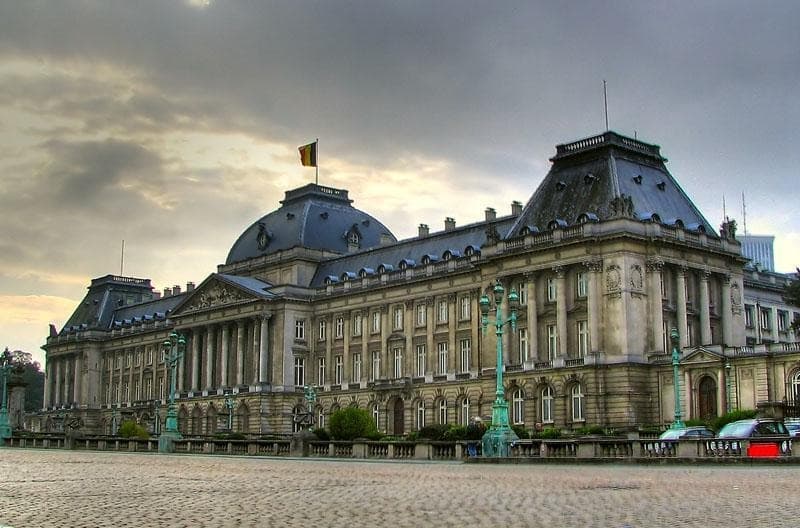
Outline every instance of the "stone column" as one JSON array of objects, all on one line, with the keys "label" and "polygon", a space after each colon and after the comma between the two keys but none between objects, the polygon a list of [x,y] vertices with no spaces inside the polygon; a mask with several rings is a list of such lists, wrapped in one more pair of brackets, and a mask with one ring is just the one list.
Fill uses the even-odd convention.
[{"label": "stone column", "polygon": [[[600,319],[600,310],[599,306],[600,296],[600,274],[602,270],[602,260],[598,258],[589,260],[585,263],[589,273],[589,279],[587,297],[587,314],[589,334],[588,352],[592,352],[599,351],[601,342],[599,321]],[[659,296],[659,309],[660,307],[660,294]]]},{"label": "stone column", "polygon": [[565,269],[561,266],[557,266],[552,269],[556,275],[556,288],[557,300],[556,304],[557,318],[557,355],[561,358],[566,358],[567,354],[567,346],[568,342],[567,335],[567,314]]},{"label": "stone column", "polygon": [[769,308],[769,313],[771,334],[770,337],[774,343],[780,342],[777,322],[777,307],[773,306]]},{"label": "stone column", "polygon": [[229,351],[230,330],[229,325],[226,323],[222,325],[221,346],[221,368],[220,387],[229,387]]},{"label": "stone column", "polygon": [[83,352],[78,352],[74,358],[73,387],[73,392],[72,401],[80,405],[89,403],[81,400],[83,360]]},{"label": "stone column", "polygon": [[480,316],[481,318],[479,303],[480,293],[480,289],[474,289],[470,296],[470,310],[471,322],[470,326],[471,334],[471,370],[479,372],[483,366],[483,362],[481,346],[480,331]]},{"label": "stone column", "polygon": [[381,346],[380,350],[381,358],[381,378],[389,378],[390,367],[388,366],[393,365],[393,359],[389,360],[388,344],[387,342],[389,334],[389,321],[390,317],[387,304],[379,307],[381,315],[380,334]]},{"label": "stone column", "polygon": [[237,323],[237,339],[236,362],[236,385],[240,386],[244,385],[244,370],[246,338],[245,336],[246,326],[246,321],[240,319]]},{"label": "stone column", "polygon": [[532,273],[525,274],[526,284],[527,307],[526,316],[528,339],[529,354],[528,359],[533,362],[539,361],[538,352],[538,305],[536,297],[536,275]]},{"label": "stone column", "polygon": [[426,361],[426,371],[433,374],[437,372],[437,358],[434,343],[435,313],[435,300],[433,297],[429,297],[425,300],[426,304],[426,352],[427,356]]},{"label": "stone column", "polygon": [[61,389],[62,363],[60,358],[56,360],[54,357],[53,364],[55,381],[54,386],[55,387],[54,394],[53,402],[55,406],[60,406],[63,401],[62,398]]},{"label": "stone column", "polygon": [[457,294],[448,294],[448,356],[448,372],[459,372],[460,351],[456,349],[457,345],[456,335],[457,321],[458,316],[456,309],[458,303]]},{"label": "stone column", "polygon": [[271,314],[263,314],[260,318],[260,332],[259,355],[259,368],[258,370],[259,382],[263,384],[268,383],[269,379],[268,372],[269,374],[269,321],[271,317]]},{"label": "stone column", "polygon": [[725,402],[726,394],[726,386],[724,374],[724,368],[719,368],[717,371],[717,415],[720,416],[724,415],[726,412],[726,400]]},{"label": "stone column", "polygon": [[676,269],[677,297],[676,303],[677,315],[677,326],[680,336],[680,348],[688,347],[689,339],[687,332],[687,309],[686,286],[686,277],[687,267],[681,266]]},{"label": "stone column", "polygon": [[108,355],[109,362],[108,367],[108,386],[106,402],[107,404],[111,404],[115,399],[115,395],[113,391],[114,371],[114,364],[116,353],[117,352],[113,351]]},{"label": "stone column", "polygon": [[[182,356],[179,360],[177,366],[178,369],[176,383],[176,391],[180,393],[185,391],[185,377],[186,363],[188,359],[188,356],[184,350],[183,358]],[[164,372],[164,385],[168,387],[172,381],[168,378],[170,376],[166,360],[163,363],[159,362],[159,365],[163,365],[162,368]],[[158,389],[157,382],[157,378],[155,378],[153,388],[155,394]],[[162,399],[162,395],[159,390],[155,399]],[[162,354],[160,347],[157,350],[157,354]],[[189,336],[189,340],[194,340],[194,336]]]},{"label": "stone column", "polygon": [[708,345],[712,343],[712,338],[710,318],[710,306],[709,283],[710,273],[707,269],[700,272],[700,298],[699,302],[700,320],[700,337],[701,345]]},{"label": "stone column", "polygon": [[135,360],[136,348],[134,347],[128,351],[130,359],[130,365],[126,368],[128,368],[128,389],[127,400],[129,404],[133,402],[133,398],[135,393],[133,384],[134,378]]},{"label": "stone column", "polygon": [[651,350],[669,353],[670,350],[664,350],[664,333],[662,292],[661,288],[662,280],[663,260],[659,258],[649,258],[646,264],[648,275],[648,288],[650,315],[650,325],[652,329],[652,340],[650,344]]},{"label": "stone column", "polygon": [[51,406],[52,390],[51,386],[53,381],[53,371],[52,360],[49,358],[47,358],[47,365],[45,369],[44,397],[43,400],[43,409],[47,409]]},{"label": "stone column", "polygon": [[[261,360],[262,350],[260,343],[260,324],[262,321],[261,316],[253,317],[253,327],[251,336],[252,350],[252,355],[250,365],[253,370],[250,383],[252,385],[258,384],[260,380],[260,369],[262,364]],[[263,353],[267,353],[265,350]]]},{"label": "stone column", "polygon": [[730,274],[723,274],[721,277],[722,288],[721,289],[722,301],[721,306],[722,314],[721,312],[723,346],[731,346],[732,340],[732,318],[731,291],[730,282],[731,278]]},{"label": "stone column", "polygon": [[404,304],[404,315],[403,319],[405,340],[403,368],[403,374],[407,377],[413,377],[414,373],[415,361],[413,345],[414,325],[414,300],[407,300]]},{"label": "stone column", "polygon": [[200,364],[201,366],[200,357],[200,329],[195,327],[192,331],[192,354],[191,391],[198,391],[200,388]]},{"label": "stone column", "polygon": [[216,337],[215,327],[212,325],[208,325],[206,329],[206,369],[205,384],[207,390],[211,390],[215,387],[214,376]]}]

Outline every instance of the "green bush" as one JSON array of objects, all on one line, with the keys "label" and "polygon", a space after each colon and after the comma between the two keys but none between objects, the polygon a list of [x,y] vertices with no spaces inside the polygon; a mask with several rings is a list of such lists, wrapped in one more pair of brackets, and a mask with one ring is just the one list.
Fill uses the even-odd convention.
[{"label": "green bush", "polygon": [[534,437],[541,439],[554,439],[561,438],[562,434],[560,429],[550,427],[546,427],[541,432],[537,432]]},{"label": "green bush", "polygon": [[315,428],[312,432],[317,439],[321,441],[326,441],[330,440],[330,434],[323,428]]},{"label": "green bush", "polygon": [[605,431],[603,427],[598,425],[594,425],[592,426],[584,426],[579,428],[574,431],[577,436],[600,435],[606,435]]},{"label": "green bush", "polygon": [[522,425],[512,425],[511,427],[519,439],[527,439],[531,438],[530,432]]},{"label": "green bush", "polygon": [[377,429],[371,415],[368,411],[354,407],[347,407],[336,411],[331,416],[329,426],[330,437],[336,440],[352,440],[358,438],[379,439],[382,435]]},{"label": "green bush", "polygon": [[719,431],[722,427],[731,422],[739,420],[755,418],[757,414],[757,411],[744,409],[746,410],[735,410],[728,413],[713,420],[710,425],[715,431]]},{"label": "green bush", "polygon": [[118,436],[125,438],[134,438],[147,439],[149,438],[149,434],[145,428],[132,420],[124,420],[121,424],[118,431]]},{"label": "green bush", "polygon": [[451,441],[455,441],[464,440],[466,437],[466,427],[458,425],[453,425],[443,434],[442,439],[444,440]]},{"label": "green bush", "polygon": [[486,431],[486,427],[482,421],[472,421],[466,428],[465,435],[465,439],[470,440],[481,440]]},{"label": "green bush", "polygon": [[418,431],[418,435],[420,439],[425,439],[432,440],[436,441],[444,439],[444,435],[446,434],[450,427],[449,425],[445,424],[433,424],[425,426]]}]

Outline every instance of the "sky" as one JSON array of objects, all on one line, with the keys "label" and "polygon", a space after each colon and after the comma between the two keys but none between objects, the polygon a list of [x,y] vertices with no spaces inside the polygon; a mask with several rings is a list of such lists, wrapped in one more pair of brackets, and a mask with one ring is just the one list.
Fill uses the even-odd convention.
[{"label": "sky", "polygon": [[464,224],[481,220],[486,206],[508,215],[512,200],[527,201],[548,171],[556,146],[605,131],[603,84],[606,80],[609,129],[661,146],[669,170],[714,227],[723,221],[723,209],[742,226],[743,193],[748,234],[775,234],[776,270],[790,273],[800,262],[798,167],[800,163],[800,3],[717,1],[403,1],[63,0],[0,0],[0,346],[30,352],[41,362],[49,323],[62,328],[93,278],[116,273],[151,279],[156,289],[202,281],[221,264],[238,236],[253,222],[277,207],[286,190],[314,182],[314,169],[301,167],[297,147],[319,138],[319,183],[349,190],[354,205],[381,220],[400,239],[414,236],[421,222],[441,231],[445,216]]}]

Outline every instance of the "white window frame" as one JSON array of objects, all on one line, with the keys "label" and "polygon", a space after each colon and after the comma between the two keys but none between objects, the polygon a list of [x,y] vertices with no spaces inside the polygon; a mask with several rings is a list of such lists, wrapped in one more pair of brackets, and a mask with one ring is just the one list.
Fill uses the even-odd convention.
[{"label": "white window frame", "polygon": [[326,381],[325,378],[326,370],[325,357],[319,357],[318,360],[318,385],[324,385]]},{"label": "white window frame", "polygon": [[416,325],[419,327],[425,326],[427,322],[427,306],[424,304],[417,304],[415,309],[416,311]]},{"label": "white window frame", "polygon": [[426,344],[417,344],[415,347],[416,363],[415,361],[416,369],[416,373],[417,377],[424,377],[426,369],[426,356],[427,352],[426,348]]},{"label": "white window frame", "polygon": [[294,357],[294,381],[296,387],[305,386],[305,358],[299,357]]},{"label": "white window frame", "polygon": [[553,400],[554,400],[552,388],[549,385],[541,390],[541,418],[542,423],[553,423]]},{"label": "white window frame", "polygon": [[527,283],[523,281],[517,283],[516,287],[516,291],[518,295],[519,301],[519,306],[524,306],[528,304],[527,287]]},{"label": "white window frame", "polygon": [[402,347],[393,347],[394,371],[394,379],[402,378],[403,374],[403,366]]},{"label": "white window frame", "polygon": [[379,351],[372,351],[371,377],[371,381],[375,381],[380,379],[380,374],[381,360]]},{"label": "white window frame", "polygon": [[518,388],[513,391],[512,396],[512,423],[516,425],[524,424],[524,397],[521,388]]},{"label": "white window frame", "polygon": [[589,351],[589,335],[588,320],[578,320],[576,323],[577,345],[578,358],[582,358],[587,356]]},{"label": "white window frame", "polygon": [[447,300],[439,300],[437,304],[437,323],[444,323],[448,322],[449,304]]},{"label": "white window frame", "polygon": [[354,314],[352,324],[353,322],[353,336],[361,336],[362,334],[363,318],[361,312]]},{"label": "white window frame", "polygon": [[381,329],[381,315],[380,311],[374,311],[371,315],[371,332],[374,334],[380,333]]},{"label": "white window frame", "polygon": [[557,281],[555,277],[547,277],[547,302],[557,302]]},{"label": "white window frame", "polygon": [[523,364],[528,361],[530,349],[528,338],[528,328],[517,328],[518,342],[518,347],[519,363]]},{"label": "white window frame", "polygon": [[338,338],[342,338],[344,334],[344,318],[342,317],[338,317],[337,319],[336,317],[335,328],[335,337]]},{"label": "white window frame", "polygon": [[754,322],[755,306],[746,303],[744,312],[745,318],[745,326],[749,328],[754,328]]},{"label": "white window frame", "polygon": [[327,324],[326,320],[322,319],[320,319],[318,325],[318,340],[321,341],[325,341],[326,339],[326,334]]},{"label": "white window frame", "polygon": [[558,338],[557,325],[550,324],[546,326],[547,332],[548,354],[548,358],[551,362],[556,358],[558,350]]},{"label": "white window frame", "polygon": [[334,383],[335,384],[340,386],[343,382],[343,367],[344,369],[343,356],[341,355],[336,355],[335,358]]},{"label": "white window frame", "polygon": [[460,349],[460,372],[465,373],[469,373],[471,366],[471,340],[468,338],[460,339],[459,347]]},{"label": "white window frame", "polygon": [[402,307],[396,306],[393,311],[393,330],[403,330],[403,325],[404,311]]},{"label": "white window frame", "polygon": [[443,375],[447,373],[448,363],[448,354],[449,354],[447,342],[442,341],[437,343],[437,370],[438,374]]},{"label": "white window frame", "polygon": [[418,431],[425,427],[426,417],[426,412],[424,400],[418,400],[416,408],[416,425]]},{"label": "white window frame", "polygon": [[460,410],[460,414],[459,425],[465,426],[469,425],[471,410],[470,401],[468,397],[464,397],[461,401],[459,406]]},{"label": "white window frame", "polygon": [[447,401],[444,397],[438,401],[437,410],[438,419],[438,423],[443,425],[448,423],[447,418]]},{"label": "white window frame", "polygon": [[353,377],[352,381],[357,384],[361,380],[362,376],[362,360],[361,353],[353,353]]},{"label": "white window frame", "polygon": [[380,429],[380,410],[379,405],[378,403],[374,403],[372,407],[372,412],[373,418],[375,422],[376,428]]},{"label": "white window frame", "polygon": [[584,271],[579,271],[576,275],[576,295],[578,299],[584,299],[588,297],[588,287],[589,281],[588,276],[588,272]]},{"label": "white window frame", "polygon": [[585,420],[584,415],[584,396],[582,392],[581,384],[579,383],[572,386],[571,393],[572,421],[575,422],[580,422]]},{"label": "white window frame", "polygon": [[305,319],[295,319],[295,340],[305,340]]},{"label": "white window frame", "polygon": [[469,296],[461,296],[460,299],[460,320],[464,321],[471,319],[471,300]]}]

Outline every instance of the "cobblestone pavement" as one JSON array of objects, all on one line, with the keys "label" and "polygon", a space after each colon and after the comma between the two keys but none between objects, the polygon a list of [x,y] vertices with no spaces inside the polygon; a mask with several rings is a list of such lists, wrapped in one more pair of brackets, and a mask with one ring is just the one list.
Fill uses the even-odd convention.
[{"label": "cobblestone pavement", "polygon": [[56,451],[0,448],[0,527],[194,527],[398,527],[466,527],[470,526],[635,528],[669,526],[694,527],[800,527],[798,466],[741,466],[531,465],[345,461]]}]

